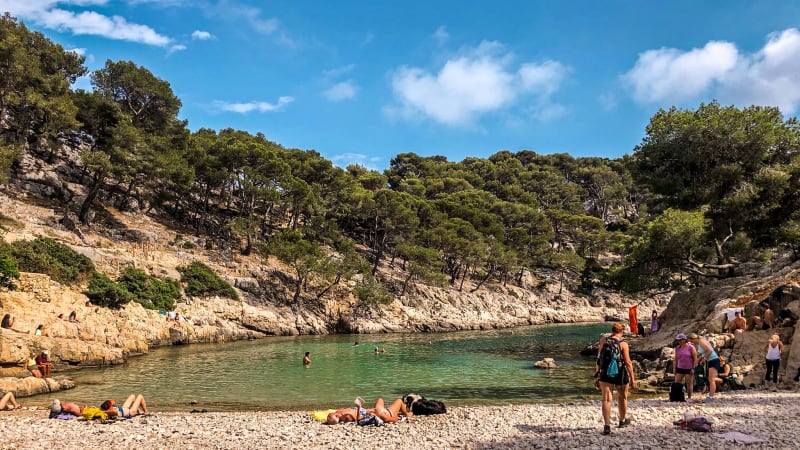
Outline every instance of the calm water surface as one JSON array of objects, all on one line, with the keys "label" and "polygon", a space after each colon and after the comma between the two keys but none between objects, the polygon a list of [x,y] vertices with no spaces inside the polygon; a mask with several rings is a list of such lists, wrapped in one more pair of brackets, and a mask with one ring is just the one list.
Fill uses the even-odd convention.
[{"label": "calm water surface", "polygon": [[[377,397],[394,398],[412,392],[443,401],[448,405],[500,404],[571,401],[600,398],[591,378],[594,368],[593,358],[579,355],[580,350],[610,328],[610,324],[570,325],[528,326],[511,330],[425,334],[353,335],[271,337],[255,341],[220,344],[205,344],[155,349],[145,356],[132,358],[127,364],[99,369],[86,369],[70,373],[78,387],[58,394],[36,397],[36,401],[44,403],[55,397],[84,404],[98,404],[107,397],[121,401],[129,392],[143,393],[152,410],[183,410],[204,408],[210,410],[278,410],[320,409],[350,405],[354,397],[361,396],[371,403]],[[559,367],[554,370],[533,369],[533,362],[547,357],[554,358]],[[312,365],[305,368],[301,361],[306,350],[311,353]],[[373,348],[386,347],[387,353],[374,355]]]}]

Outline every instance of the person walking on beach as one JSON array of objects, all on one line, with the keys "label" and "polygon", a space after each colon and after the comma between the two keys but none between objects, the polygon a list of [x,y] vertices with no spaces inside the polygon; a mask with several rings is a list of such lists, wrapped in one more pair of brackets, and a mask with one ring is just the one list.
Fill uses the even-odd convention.
[{"label": "person walking on beach", "polygon": [[690,400],[692,396],[694,380],[693,374],[694,370],[698,363],[698,354],[693,345],[688,342],[687,336],[683,333],[679,333],[676,337],[679,343],[675,350],[673,369],[673,375],[676,383],[685,383],[687,396]]},{"label": "person walking on beach", "polygon": [[778,376],[778,372],[780,365],[783,346],[779,335],[775,332],[764,346],[764,350],[766,351],[766,360],[765,358],[766,368],[765,380],[764,383],[766,388],[770,387],[770,377],[772,380],[772,386],[773,390],[777,390]]},{"label": "person walking on beach", "polygon": [[599,383],[602,394],[602,413],[604,421],[603,435],[610,435],[611,409],[613,398],[612,388],[616,390],[617,396],[619,419],[618,427],[624,427],[630,424],[630,419],[626,417],[627,413],[627,406],[628,384],[635,386],[635,377],[629,351],[628,343],[623,341],[624,324],[615,322],[611,329],[611,335],[601,338],[598,348],[596,364],[596,371],[599,375]]},{"label": "person walking on beach", "polygon": [[307,367],[309,367],[311,363],[310,352],[305,352],[305,354],[303,358],[303,364]]},{"label": "person walking on beach", "polygon": [[[698,364],[707,364],[707,380],[715,380],[718,376],[721,367],[719,357],[711,344],[708,340],[701,338],[695,333],[689,333],[687,336],[690,342],[696,347],[699,357]],[[704,398],[704,402],[713,402],[717,384],[711,381],[708,385],[708,397]]]}]

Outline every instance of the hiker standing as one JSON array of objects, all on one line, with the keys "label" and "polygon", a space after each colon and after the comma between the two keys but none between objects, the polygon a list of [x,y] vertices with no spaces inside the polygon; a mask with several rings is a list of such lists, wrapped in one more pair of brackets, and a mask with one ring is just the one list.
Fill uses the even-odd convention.
[{"label": "hiker standing", "polygon": [[604,422],[603,434],[608,435],[611,431],[611,407],[613,400],[613,394],[612,389],[616,389],[619,414],[619,420],[618,427],[624,427],[630,424],[630,419],[626,417],[627,411],[628,384],[635,386],[635,377],[629,351],[628,343],[623,341],[624,324],[616,323],[611,327],[611,335],[602,338],[598,347],[598,353],[596,363],[596,372],[599,376],[599,383],[602,394],[602,411]]}]

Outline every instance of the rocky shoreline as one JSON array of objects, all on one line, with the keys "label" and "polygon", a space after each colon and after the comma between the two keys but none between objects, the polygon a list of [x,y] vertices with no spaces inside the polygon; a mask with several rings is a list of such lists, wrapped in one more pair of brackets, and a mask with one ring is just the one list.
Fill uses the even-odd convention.
[{"label": "rocky shoreline", "polygon": [[[797,442],[795,423],[800,412],[800,392],[796,390],[773,392],[754,390],[722,393],[714,403],[670,403],[663,399],[643,399],[629,401],[630,426],[622,429],[614,428],[609,436],[603,436],[599,400],[579,403],[454,407],[446,415],[413,417],[407,422],[386,425],[381,427],[346,425],[327,426],[313,421],[307,411],[227,412],[193,413],[154,412],[147,416],[110,423],[50,419],[44,406],[24,405],[33,408],[0,413],[1,449],[75,448],[99,448],[103,447],[181,449],[286,449],[315,448],[348,449],[356,448],[373,449],[421,448],[432,449],[490,449],[635,448],[650,449],[677,448],[730,449],[735,444],[720,434],[736,432],[763,439],[763,442],[750,444],[748,448],[796,448]],[[705,417],[713,422],[712,431],[708,433],[688,431],[672,425],[687,413]],[[617,420],[615,407],[611,419]]]}]

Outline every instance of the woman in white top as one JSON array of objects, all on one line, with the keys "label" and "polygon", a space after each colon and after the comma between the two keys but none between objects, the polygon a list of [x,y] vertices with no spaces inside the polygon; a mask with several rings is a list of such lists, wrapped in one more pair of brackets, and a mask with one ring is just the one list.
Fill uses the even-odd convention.
[{"label": "woman in white top", "polygon": [[766,354],[766,365],[765,386],[769,387],[770,377],[774,388],[777,388],[778,378],[778,373],[783,345],[778,334],[774,333],[764,347]]}]

